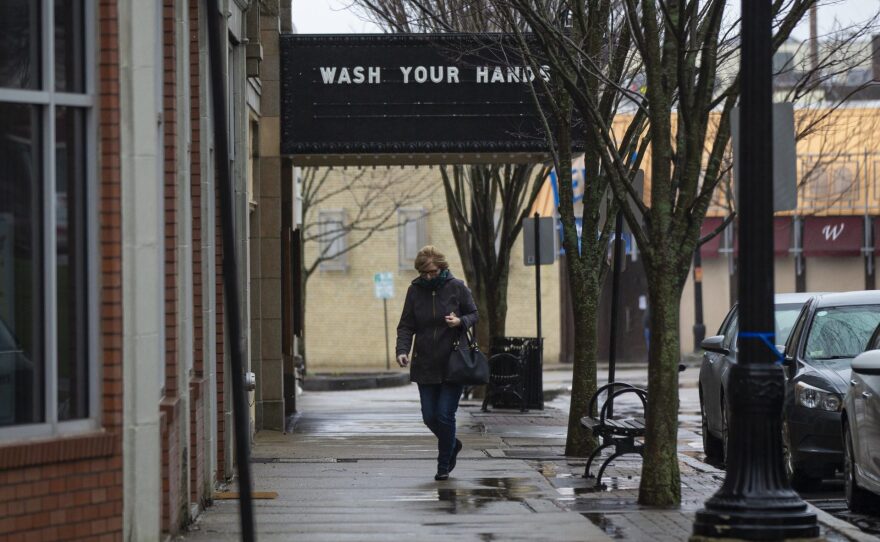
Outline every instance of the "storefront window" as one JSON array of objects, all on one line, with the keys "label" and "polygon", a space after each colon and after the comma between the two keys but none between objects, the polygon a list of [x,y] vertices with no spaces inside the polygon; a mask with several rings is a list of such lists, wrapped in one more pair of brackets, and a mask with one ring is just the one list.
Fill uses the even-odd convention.
[{"label": "storefront window", "polygon": [[93,84],[87,80],[86,59],[94,57],[86,51],[92,46],[87,18],[90,1],[55,1],[54,9],[40,10],[41,1],[5,0],[0,3],[0,441],[19,430],[29,434],[52,434],[61,430],[59,424],[93,417],[91,405],[95,371],[90,361],[90,336],[89,239],[94,233],[88,210],[92,190],[89,176],[94,174]]},{"label": "storefront window", "polygon": [[41,0],[3,0],[0,4],[0,87],[27,89],[35,89],[40,86],[41,60],[41,27],[40,10]]},{"label": "storefront window", "polygon": [[0,426],[44,422],[44,403],[42,337],[41,216],[42,186],[40,108],[30,105],[0,103]]},{"label": "storefront window", "polygon": [[82,1],[60,0],[55,0],[54,7],[55,90],[63,92],[79,93],[84,92],[85,72],[83,48],[85,44],[83,37],[84,31]]}]

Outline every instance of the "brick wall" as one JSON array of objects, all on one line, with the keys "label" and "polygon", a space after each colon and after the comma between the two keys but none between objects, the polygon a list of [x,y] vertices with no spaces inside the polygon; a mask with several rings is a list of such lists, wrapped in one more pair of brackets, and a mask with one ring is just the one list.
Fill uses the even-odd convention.
[{"label": "brick wall", "polygon": [[226,456],[227,427],[225,421],[226,404],[225,383],[225,349],[224,345],[225,327],[224,317],[225,311],[224,301],[223,268],[222,218],[220,213],[219,190],[215,193],[215,209],[216,213],[215,232],[215,262],[216,298],[215,303],[216,325],[215,333],[216,347],[217,423],[217,456],[218,460],[217,469],[218,478],[231,477],[231,465],[227,465]]},{"label": "brick wall", "polygon": [[117,8],[114,0],[98,1],[99,32],[98,41],[99,63],[98,67],[99,173],[100,350],[94,358],[101,364],[101,431],[80,436],[0,445],[0,540],[16,541],[65,540],[117,541],[122,539],[122,483],[121,432],[123,407],[122,398],[122,344],[121,227],[119,132],[119,66]]},{"label": "brick wall", "polygon": [[202,505],[206,502],[204,473],[205,469],[205,413],[204,409],[206,404],[204,398],[206,387],[204,378],[193,378],[190,384],[190,448],[189,452],[190,466],[190,501]]},{"label": "brick wall", "polygon": [[185,512],[188,501],[186,486],[187,461],[182,455],[187,443],[180,443],[181,427],[181,403],[178,378],[178,327],[179,311],[177,280],[179,269],[177,260],[178,228],[177,174],[180,163],[177,154],[178,135],[177,122],[177,64],[178,60],[175,27],[175,0],[163,0],[163,66],[164,190],[165,292],[165,393],[160,406],[161,462],[161,503],[162,531],[175,534],[187,517]]},{"label": "brick wall", "polygon": [[192,236],[193,332],[193,376],[190,383],[191,394],[191,460],[190,464],[191,502],[203,503],[206,499],[205,458],[205,414],[203,409],[208,405],[205,395],[207,391],[204,368],[204,347],[206,334],[204,329],[203,304],[201,208],[201,111],[199,69],[199,32],[199,0],[189,0],[190,45],[189,50],[190,84],[190,138],[191,142],[190,159]]}]

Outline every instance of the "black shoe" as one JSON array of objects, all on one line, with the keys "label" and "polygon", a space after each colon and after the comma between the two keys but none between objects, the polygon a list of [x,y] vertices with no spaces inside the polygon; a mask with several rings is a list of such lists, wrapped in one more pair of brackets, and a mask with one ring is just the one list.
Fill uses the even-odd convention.
[{"label": "black shoe", "polygon": [[438,471],[435,475],[434,479],[436,480],[434,481],[444,481],[448,479],[449,478],[449,474],[448,472]]},{"label": "black shoe", "polygon": [[458,439],[456,439],[454,449],[450,461],[449,468],[449,472],[452,472],[456,465],[457,455],[461,450],[463,446],[462,442]]}]

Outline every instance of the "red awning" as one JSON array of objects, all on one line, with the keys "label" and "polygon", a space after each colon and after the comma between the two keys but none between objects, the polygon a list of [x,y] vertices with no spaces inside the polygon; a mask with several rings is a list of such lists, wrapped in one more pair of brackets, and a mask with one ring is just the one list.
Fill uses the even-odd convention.
[{"label": "red awning", "polygon": [[875,250],[875,258],[880,248],[880,215],[871,217],[873,225],[873,243]]},{"label": "red awning", "polygon": [[774,253],[776,256],[783,255],[788,255],[793,245],[792,227],[793,219],[790,217],[774,217]]},{"label": "red awning", "polygon": [[[719,251],[724,235],[723,231],[701,246],[701,258],[713,258],[719,256]],[[708,217],[710,218],[705,218],[701,226],[700,238],[701,238],[709,234],[719,227],[723,220],[722,218]]]},{"label": "red awning", "polygon": [[[774,256],[781,256],[788,255],[790,249],[793,245],[792,230],[792,217],[774,217],[773,222],[774,246]],[[739,246],[738,235],[734,235],[734,254],[738,255]]]},{"label": "red awning", "polygon": [[804,221],[803,254],[808,257],[827,256],[859,256],[864,242],[864,217],[852,216],[836,217],[806,217]]}]

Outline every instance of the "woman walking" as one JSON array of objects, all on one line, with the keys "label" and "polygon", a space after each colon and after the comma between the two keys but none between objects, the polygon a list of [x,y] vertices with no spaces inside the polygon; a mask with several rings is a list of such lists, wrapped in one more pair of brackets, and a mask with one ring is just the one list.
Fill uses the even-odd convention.
[{"label": "woman walking", "polygon": [[463,385],[444,382],[445,370],[455,343],[478,319],[477,309],[470,291],[463,281],[454,278],[450,272],[445,256],[430,244],[420,250],[415,260],[415,269],[420,273],[408,289],[397,331],[396,351],[398,364],[402,367],[411,365],[411,380],[418,384],[423,421],[438,439],[438,462],[435,480],[447,480],[463,444],[456,438],[455,415],[463,389]]}]

